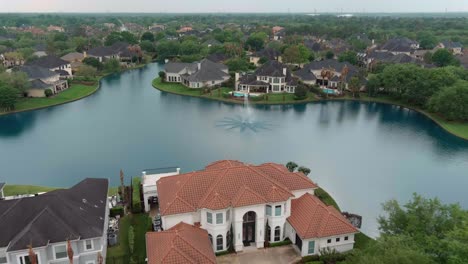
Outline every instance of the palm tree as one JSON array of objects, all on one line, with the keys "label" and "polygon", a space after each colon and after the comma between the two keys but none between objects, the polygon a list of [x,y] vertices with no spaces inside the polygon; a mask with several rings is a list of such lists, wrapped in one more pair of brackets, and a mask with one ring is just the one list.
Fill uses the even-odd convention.
[{"label": "palm tree", "polygon": [[71,244],[70,240],[67,240],[67,253],[70,263],[71,264],[73,264],[73,258],[74,254]]},{"label": "palm tree", "polygon": [[97,260],[98,264],[103,264],[103,260],[104,261],[101,253],[99,251],[97,258]]},{"label": "palm tree", "polygon": [[124,174],[121,168],[120,173],[120,180],[121,184],[120,189],[120,194],[121,200],[125,200],[123,199],[124,197]]},{"label": "palm tree", "polygon": [[286,164],[286,168],[291,172],[295,172],[293,171],[299,166],[294,162],[291,161]]},{"label": "palm tree", "polygon": [[29,261],[31,264],[37,264],[37,256],[33,250],[32,246],[32,242],[29,246],[28,244],[29,251],[28,249]]}]

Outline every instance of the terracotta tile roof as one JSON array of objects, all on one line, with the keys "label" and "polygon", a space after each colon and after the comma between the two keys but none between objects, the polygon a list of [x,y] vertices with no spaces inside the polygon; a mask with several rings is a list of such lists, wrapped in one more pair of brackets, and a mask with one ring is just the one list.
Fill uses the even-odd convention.
[{"label": "terracotta tile roof", "polygon": [[238,161],[220,161],[208,165],[205,170],[163,178],[157,182],[157,186],[159,195],[160,211],[162,215],[169,215],[192,212],[202,208],[217,210],[232,206],[236,207],[259,204],[270,202],[279,202],[288,200],[292,195],[291,191],[297,190],[318,188],[315,184],[303,174],[289,172],[283,165],[269,163],[258,166],[244,164]]},{"label": "terracotta tile roof", "polygon": [[334,207],[326,205],[315,196],[307,193],[297,199],[292,200],[291,205],[291,216],[287,218],[287,220],[302,239],[319,238],[337,235],[355,233],[360,232],[352,224],[348,222],[346,218],[338,211]]},{"label": "terracotta tile roof", "polygon": [[216,258],[209,240],[207,231],[197,227],[181,222],[167,231],[157,232],[148,232],[146,235],[146,247],[148,259],[148,264],[156,264],[163,263],[168,264],[177,263],[194,263],[207,264],[216,263]]}]

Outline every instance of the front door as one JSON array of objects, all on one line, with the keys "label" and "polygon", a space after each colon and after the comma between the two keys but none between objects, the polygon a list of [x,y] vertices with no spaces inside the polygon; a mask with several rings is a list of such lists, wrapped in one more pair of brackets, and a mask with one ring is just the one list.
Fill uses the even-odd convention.
[{"label": "front door", "polygon": [[300,250],[302,250],[302,241],[301,239],[297,234],[296,232],[296,239],[295,244],[297,245]]},{"label": "front door", "polygon": [[255,242],[256,214],[253,212],[249,212],[244,215],[243,222],[243,242],[244,246],[250,246],[251,242]]}]

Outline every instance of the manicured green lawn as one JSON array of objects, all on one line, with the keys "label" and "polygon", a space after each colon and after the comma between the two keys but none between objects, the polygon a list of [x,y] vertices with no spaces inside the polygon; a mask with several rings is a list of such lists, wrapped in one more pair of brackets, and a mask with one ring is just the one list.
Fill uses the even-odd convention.
[{"label": "manicured green lawn", "polygon": [[130,251],[128,241],[128,231],[131,225],[134,229],[135,238],[134,249],[134,255],[136,259],[143,261],[146,257],[146,245],[145,236],[146,232],[151,231],[151,220],[147,214],[136,214],[132,215],[128,215],[120,219],[120,225],[118,237],[118,245],[113,247],[109,247],[107,253],[107,263],[129,263]]},{"label": "manicured green lawn", "polygon": [[[417,107],[409,105],[405,103],[394,99],[390,97],[370,97],[366,95],[361,95],[361,97],[357,99],[363,101],[378,102],[399,105],[413,109],[418,111],[424,114],[428,117],[432,119],[447,131],[460,137],[468,140],[468,122],[463,122],[449,121],[438,115],[421,109]],[[347,97],[345,98],[349,99],[352,97]]]},{"label": "manicured green lawn", "polygon": [[153,86],[158,88],[160,90],[176,94],[194,96],[198,97],[202,95],[202,89],[191,89],[177,83],[166,83],[168,82],[163,83],[160,78],[156,78],[158,79],[153,80]]},{"label": "manicured green lawn", "polygon": [[5,196],[21,195],[26,194],[33,194],[43,192],[48,192],[54,190],[58,189],[57,188],[51,187],[33,186],[29,185],[9,185],[7,184],[4,188],[4,192]]},{"label": "manicured green lawn", "polygon": [[[60,188],[50,187],[37,186],[27,185],[9,185],[7,184],[4,188],[4,192],[5,196],[21,195],[26,194],[33,194],[43,192],[47,192],[55,190]],[[116,195],[118,192],[118,187],[109,187],[109,190],[108,195]]]},{"label": "manicured green lawn", "polygon": [[339,211],[341,211],[338,205],[334,199],[323,189],[321,188],[317,188],[314,193],[321,201],[327,205],[330,205],[334,207]]}]

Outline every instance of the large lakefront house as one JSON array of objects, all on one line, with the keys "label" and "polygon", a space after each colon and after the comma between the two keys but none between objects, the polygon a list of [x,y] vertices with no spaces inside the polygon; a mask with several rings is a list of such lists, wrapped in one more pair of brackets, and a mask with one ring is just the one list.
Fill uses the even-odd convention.
[{"label": "large lakefront house", "polygon": [[235,78],[235,90],[246,93],[280,93],[285,92],[290,93],[294,93],[298,83],[298,79],[292,76],[291,72],[285,65],[277,61],[273,60],[267,62],[259,68],[252,74],[242,74],[236,73]]},{"label": "large lakefront house", "polygon": [[[355,234],[359,232],[341,213],[331,206],[327,206],[314,195],[314,191],[319,187],[302,173],[289,171],[282,165],[271,163],[252,165],[236,161],[225,160],[212,163],[199,171],[162,177],[155,183],[159,200],[159,210],[164,231],[146,234],[148,263],[214,263],[213,252],[220,252],[228,250],[232,246],[237,253],[249,248],[263,248],[265,244],[283,241],[288,238],[302,256],[320,254],[320,250],[328,248],[343,252],[353,249]],[[143,178],[152,177],[144,174]]]},{"label": "large lakefront house", "polygon": [[19,71],[24,72],[27,76],[31,86],[27,89],[26,94],[27,97],[46,97],[46,90],[51,90],[52,94],[56,94],[60,92],[69,88],[67,80],[60,79],[60,72],[52,71],[46,68],[38,66],[23,66],[19,68]]},{"label": "large lakefront house", "polygon": [[164,68],[165,76],[165,81],[168,82],[180,83],[190,88],[196,88],[213,87],[218,86],[229,80],[230,77],[227,65],[213,62],[207,59],[204,59],[199,62],[189,63],[171,62],[166,64]]},{"label": "large lakefront house", "polygon": [[107,245],[107,231],[109,208],[107,200],[108,184],[108,179],[86,179],[69,189],[56,190],[33,197],[0,201],[0,264],[26,264],[31,263],[30,257],[36,254],[37,264],[69,264],[70,252],[67,245],[69,241],[73,252],[73,264],[97,264],[100,257],[106,259]]}]

